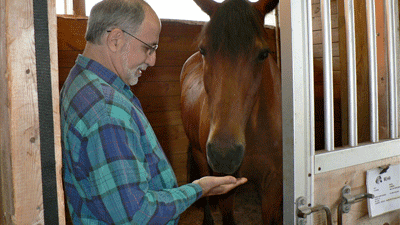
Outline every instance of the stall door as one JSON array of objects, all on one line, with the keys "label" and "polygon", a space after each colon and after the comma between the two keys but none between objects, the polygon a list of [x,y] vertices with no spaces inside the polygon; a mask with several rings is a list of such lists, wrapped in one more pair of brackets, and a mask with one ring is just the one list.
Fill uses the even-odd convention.
[{"label": "stall door", "polygon": [[[321,0],[319,5],[322,31],[323,87],[323,104],[316,107],[323,107],[324,120],[323,124],[324,146],[322,150],[316,150],[315,137],[319,135],[319,125],[315,123],[314,55],[315,51],[313,31],[316,22],[313,18],[316,0],[280,0],[280,23],[282,79],[284,199],[284,224],[327,224],[327,217],[329,213],[334,224],[400,224],[400,211],[397,210],[373,217],[369,217],[367,199],[372,197],[366,187],[366,174],[378,170],[383,176],[375,182],[384,182],[391,179],[392,187],[396,187],[396,181],[394,177],[389,178],[385,175],[393,172],[400,163],[399,114],[398,66],[398,0],[332,0]],[[334,128],[336,123],[334,101],[334,82],[339,82],[340,86],[339,90],[341,102],[340,133]],[[333,59],[332,25],[336,19],[338,25],[340,43],[340,60]],[[339,60],[341,73],[338,81],[334,79],[333,70]],[[380,196],[375,196],[376,201],[393,201]],[[341,10],[338,17],[332,19],[331,12]],[[334,142],[339,134],[342,146]],[[345,199],[347,204],[342,204],[345,210],[338,208]],[[364,28],[366,32],[360,32],[360,27]],[[360,17],[364,17],[364,22],[360,22]]]}]

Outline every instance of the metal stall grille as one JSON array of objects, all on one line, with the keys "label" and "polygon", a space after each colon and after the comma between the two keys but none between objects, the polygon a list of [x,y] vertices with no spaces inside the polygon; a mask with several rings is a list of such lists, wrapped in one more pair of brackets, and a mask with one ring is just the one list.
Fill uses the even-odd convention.
[{"label": "metal stall grille", "polygon": [[[386,39],[385,54],[387,73],[387,112],[383,112],[379,112],[378,86],[377,41],[375,6],[377,0],[365,0],[368,48],[368,81],[368,89],[369,118],[358,118],[358,111],[357,80],[357,62],[356,42],[354,0],[336,1],[344,6],[345,28],[346,32],[347,86],[342,88],[347,88],[347,127],[342,127],[345,131],[347,142],[345,146],[335,147],[333,79],[331,0],[320,0],[323,48],[324,124],[324,131],[325,149],[321,151],[315,151],[315,139],[314,90],[312,8],[312,1],[282,0],[280,4],[280,20],[281,38],[282,52],[281,56],[282,70],[283,128],[284,208],[284,224],[295,224],[296,218],[296,199],[303,195],[308,203],[313,204],[314,184],[314,175],[344,168],[400,155],[399,123],[398,62],[398,35],[398,2],[394,0],[381,0],[385,7],[385,34]],[[359,120],[369,119],[369,140],[361,142],[358,135],[360,127]],[[379,137],[380,131],[379,116],[386,113],[388,118],[388,138]]]},{"label": "metal stall grille", "polygon": [[[358,118],[357,97],[357,86],[356,43],[354,11],[354,0],[344,0],[346,35],[347,62],[348,122],[348,127],[342,129],[348,129],[348,145],[335,149],[334,145],[333,112],[332,79],[333,75],[332,70],[332,56],[330,27],[331,19],[329,15],[330,9],[330,0],[321,0],[321,17],[323,25],[324,84],[325,146],[327,153],[323,152],[315,154],[315,161],[316,173],[337,169],[398,155],[397,151],[391,151],[389,146],[392,140],[396,141],[399,137],[398,127],[399,127],[398,119],[399,115],[398,110],[398,56],[398,45],[396,41],[398,38],[398,11],[397,1],[391,0],[384,0],[385,12],[385,20],[386,54],[387,74],[388,94],[387,98],[388,104],[387,108],[389,139],[380,139],[379,130],[379,116],[387,112],[378,112],[378,91],[377,50],[376,29],[375,0],[365,0],[367,26],[368,46],[368,62],[369,74],[369,112],[370,136],[368,142],[360,143],[358,138],[359,120],[368,118]],[[375,148],[382,148],[382,152],[377,152]],[[333,165],[332,160],[338,160]]]}]

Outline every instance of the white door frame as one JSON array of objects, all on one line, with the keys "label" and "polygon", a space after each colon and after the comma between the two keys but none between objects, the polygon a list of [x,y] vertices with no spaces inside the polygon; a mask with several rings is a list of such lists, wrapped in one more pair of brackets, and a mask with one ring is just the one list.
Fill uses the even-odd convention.
[{"label": "white door frame", "polygon": [[288,0],[280,1],[280,25],[282,78],[283,144],[283,167],[284,173],[283,183],[284,203],[283,207],[284,211],[284,224],[296,224],[296,199],[302,196],[306,197],[308,203],[312,202],[314,171],[313,165],[314,121],[314,96],[313,86],[309,86],[313,83],[313,55],[312,36],[311,1]]}]

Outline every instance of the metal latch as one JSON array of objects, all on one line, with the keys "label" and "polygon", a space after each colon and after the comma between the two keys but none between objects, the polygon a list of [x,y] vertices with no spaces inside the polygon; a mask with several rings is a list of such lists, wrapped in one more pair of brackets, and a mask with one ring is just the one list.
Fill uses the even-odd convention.
[{"label": "metal latch", "polygon": [[306,217],[312,213],[324,210],[326,214],[327,220],[326,218],[327,224],[328,225],[332,225],[331,211],[330,211],[329,207],[328,207],[324,205],[319,205],[312,207],[308,207],[307,204],[305,197],[300,197],[296,200],[297,212],[297,225],[304,225],[308,222],[307,221]]},{"label": "metal latch", "polygon": [[338,225],[341,225],[342,223],[342,214],[344,213],[348,213],[351,209],[351,205],[358,202],[362,201],[364,199],[370,198],[374,198],[374,195],[372,194],[366,193],[360,194],[353,196],[351,194],[351,187],[347,185],[342,188],[342,201],[339,205],[338,216]]}]

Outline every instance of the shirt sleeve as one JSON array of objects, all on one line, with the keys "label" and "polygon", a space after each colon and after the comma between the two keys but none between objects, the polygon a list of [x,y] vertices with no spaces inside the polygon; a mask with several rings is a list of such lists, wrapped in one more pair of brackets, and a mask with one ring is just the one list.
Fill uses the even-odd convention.
[{"label": "shirt sleeve", "polygon": [[152,186],[151,177],[151,170],[152,165],[146,159],[146,154],[143,150],[140,140],[140,134],[138,130],[127,125],[127,123],[119,119],[108,117],[100,121],[89,130],[85,136],[87,141],[87,146],[81,146],[80,155],[81,161],[87,163],[80,163],[77,169],[80,174],[86,174],[85,178],[80,180],[79,183],[84,191],[86,205],[96,218],[109,224],[124,224],[128,223],[141,224],[167,224],[169,221],[178,219],[179,215],[198,199],[201,195],[201,186],[194,184],[189,184],[174,188],[166,189]]}]

